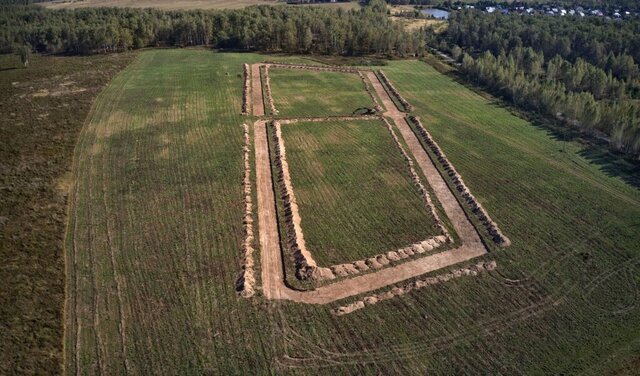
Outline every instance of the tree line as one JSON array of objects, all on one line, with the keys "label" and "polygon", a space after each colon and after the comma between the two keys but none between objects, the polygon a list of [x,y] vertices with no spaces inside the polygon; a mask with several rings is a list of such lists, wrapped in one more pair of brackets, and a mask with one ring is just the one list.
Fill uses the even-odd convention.
[{"label": "tree line", "polygon": [[608,137],[610,148],[640,157],[640,71],[637,63],[640,59],[640,21],[617,22],[594,19],[579,19],[544,17],[523,17],[515,15],[490,15],[471,10],[452,13],[448,30],[440,35],[429,33],[427,40],[430,45],[450,52],[454,58],[461,62],[461,72],[471,81],[484,87],[521,108],[561,120],[565,124],[590,134],[599,134]]},{"label": "tree line", "polygon": [[379,54],[390,56],[421,55],[424,50],[424,34],[419,32],[409,32],[387,18],[383,0],[373,0],[370,5],[357,10],[328,9],[321,7],[254,6],[238,10],[220,10],[166,11],[154,9],[98,8],[67,10],[53,10],[35,6],[0,6],[0,52],[9,53],[18,45],[29,44],[36,52],[51,53],[82,54],[119,51],[150,46],[180,46],[211,45],[219,48],[276,52],[350,55]]},{"label": "tree line", "polygon": [[455,9],[468,5],[472,5],[478,9],[482,9],[488,6],[499,6],[506,9],[510,9],[517,6],[534,7],[542,5],[547,5],[557,7],[572,7],[595,8],[605,11],[612,11],[616,9],[635,10],[640,9],[640,7],[637,0],[608,0],[604,2],[600,0],[551,0],[547,1],[541,0],[516,0],[518,1],[479,0],[386,0],[387,3],[394,5],[424,5],[444,8],[447,9]]}]

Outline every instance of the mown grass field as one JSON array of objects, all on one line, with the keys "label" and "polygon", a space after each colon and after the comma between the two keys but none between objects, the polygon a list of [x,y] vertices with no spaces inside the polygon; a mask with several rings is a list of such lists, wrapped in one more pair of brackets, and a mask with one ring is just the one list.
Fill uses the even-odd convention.
[{"label": "mown grass field", "polygon": [[[242,100],[242,63],[258,58],[255,54],[222,55],[203,50],[144,51],[101,95],[77,146],[75,171],[78,187],[74,194],[67,240],[68,292],[66,331],[66,370],[69,374],[106,372],[147,374],[170,373],[238,373],[243,369],[266,369],[271,361],[262,350],[270,347],[268,316],[252,307],[252,302],[235,297],[234,285],[240,266],[243,206],[241,191],[242,167],[242,118],[239,114]],[[260,333],[250,333],[255,324],[262,327]]]},{"label": "mown grass field", "polygon": [[372,374],[478,374],[634,374],[638,360],[640,323],[637,303],[640,232],[640,192],[601,166],[584,158],[585,148],[577,143],[556,140],[550,133],[515,116],[497,103],[477,94],[420,61],[391,61],[385,72],[408,100],[416,106],[416,112],[465,179],[466,183],[513,242],[511,247],[492,253],[483,258],[497,260],[498,271],[473,278],[463,278],[411,293],[337,319],[326,313],[322,307],[285,305],[281,309],[289,334],[283,341],[289,355],[307,359],[290,363],[300,367],[324,365],[322,372],[346,372]]},{"label": "mown grass field", "polygon": [[411,180],[407,165],[385,126],[380,121],[351,121],[347,122],[297,123],[281,126],[291,177],[302,220],[302,228],[307,246],[320,265],[331,265],[359,260],[406,246],[439,234],[425,204]]},{"label": "mown grass field", "polygon": [[[416,112],[466,181],[468,185],[513,242],[513,246],[504,251],[502,266],[506,273],[520,272],[534,277],[550,295],[564,296],[565,303],[538,325],[548,334],[531,344],[527,356],[532,361],[523,363],[524,369],[557,372],[591,371],[598,373],[637,351],[640,328],[635,298],[639,281],[637,264],[640,259],[640,192],[613,174],[609,166],[595,164],[583,157],[586,148],[577,143],[555,141],[549,133],[513,116],[497,103],[484,99],[420,62],[390,62],[384,70],[409,102],[416,106]],[[486,351],[498,351],[502,344],[491,344]],[[520,335],[534,337],[533,333],[522,332],[511,334],[514,339]],[[554,352],[541,356],[548,348],[555,348]],[[562,291],[568,286],[575,291]]]},{"label": "mown grass field", "polygon": [[270,68],[269,73],[271,89],[275,106],[278,111],[278,116],[285,117],[314,117],[344,115],[351,115],[356,109],[364,107],[373,108],[374,104],[366,92],[362,81],[358,75],[347,73],[312,71],[282,68]]},{"label": "mown grass field", "polygon": [[242,239],[242,137],[241,118],[242,63],[262,61],[263,57],[251,54],[218,54],[202,50],[157,50],[143,52],[101,95],[77,147],[74,171],[78,183],[67,240],[68,292],[65,350],[67,371],[123,373],[228,374],[352,374],[580,374],[633,373],[640,347],[640,313],[637,306],[640,229],[640,192],[581,156],[584,150],[577,143],[557,141],[552,136],[418,61],[393,61],[383,69],[416,111],[473,191],[514,244],[484,257],[497,260],[498,271],[475,277],[464,277],[405,295],[341,317],[334,317],[327,306],[239,298],[233,288],[240,266],[240,243]]}]

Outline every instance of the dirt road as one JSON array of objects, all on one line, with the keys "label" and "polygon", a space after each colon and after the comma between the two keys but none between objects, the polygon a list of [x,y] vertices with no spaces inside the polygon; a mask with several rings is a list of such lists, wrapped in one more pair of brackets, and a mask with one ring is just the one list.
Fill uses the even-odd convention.
[{"label": "dirt road", "polygon": [[406,114],[398,110],[379,80],[373,72],[367,72],[367,76],[373,84],[374,89],[378,94],[387,110],[384,115],[392,119],[396,125],[419,166],[427,179],[429,184],[433,189],[436,196],[441,203],[445,212],[451,221],[463,244],[468,245],[477,243],[484,249],[479,236],[475,228],[465,214],[459,203],[440,174],[425,150],[405,119]]},{"label": "dirt road", "polygon": [[262,287],[265,297],[269,299],[281,299],[281,290],[286,288],[284,284],[284,273],[281,255],[274,196],[268,144],[266,120],[259,120],[254,125],[257,198],[259,237],[261,260],[261,269]]},{"label": "dirt road", "polygon": [[[260,240],[263,293],[269,299],[285,299],[303,303],[324,304],[371,291],[480,256],[487,252],[477,232],[467,217],[453,194],[405,120],[403,113],[398,110],[373,72],[366,73],[387,110],[385,114],[394,121],[439,200],[463,243],[460,247],[381,270],[374,273],[359,276],[337,282],[309,291],[297,291],[289,289],[284,282],[284,272],[280,247],[268,145],[266,121],[261,119],[254,124],[258,205],[258,219]],[[254,64],[253,73],[258,68]]]},{"label": "dirt road", "polygon": [[252,87],[251,94],[253,113],[256,116],[263,116],[265,115],[262,89],[260,73],[260,68],[261,64],[253,64],[251,67],[251,73],[252,81],[251,85]]}]

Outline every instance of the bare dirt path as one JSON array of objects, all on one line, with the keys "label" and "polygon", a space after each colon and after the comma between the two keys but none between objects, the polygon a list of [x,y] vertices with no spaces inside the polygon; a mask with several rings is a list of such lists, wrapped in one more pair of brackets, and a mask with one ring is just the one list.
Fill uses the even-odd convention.
[{"label": "bare dirt path", "polygon": [[261,260],[261,269],[262,287],[265,297],[269,299],[281,299],[281,290],[287,288],[284,284],[284,273],[281,255],[274,196],[267,133],[266,120],[259,120],[254,125],[255,153],[257,198],[259,237]]},{"label": "bare dirt path", "polygon": [[[283,299],[312,304],[325,304],[356,295],[379,289],[392,284],[480,256],[487,252],[477,232],[465,214],[462,208],[404,118],[405,114],[398,110],[373,72],[367,72],[369,78],[387,110],[385,114],[394,121],[433,189],[460,238],[463,245],[457,248],[425,257],[390,268],[344,280],[309,291],[296,291],[288,288],[284,282],[284,272],[280,247],[270,161],[266,120],[260,120],[254,123],[259,235],[260,243],[263,293],[267,299]],[[252,70],[255,78],[255,64]],[[254,78],[254,94],[256,89]]]},{"label": "bare dirt path", "polygon": [[252,80],[251,85],[252,88],[251,93],[251,99],[253,110],[253,114],[256,116],[265,116],[262,88],[260,73],[260,68],[261,64],[253,64],[251,67],[251,76]]},{"label": "bare dirt path", "polygon": [[376,75],[372,72],[367,72],[368,77],[372,83],[375,90],[381,99],[387,111],[383,114],[388,117],[392,118],[424,174],[438,199],[441,203],[447,215],[451,221],[463,244],[468,245],[478,243],[478,245],[484,249],[479,236],[476,230],[465,214],[459,203],[440,174],[418,139],[411,129],[405,118],[406,114],[399,111],[378,79]]}]

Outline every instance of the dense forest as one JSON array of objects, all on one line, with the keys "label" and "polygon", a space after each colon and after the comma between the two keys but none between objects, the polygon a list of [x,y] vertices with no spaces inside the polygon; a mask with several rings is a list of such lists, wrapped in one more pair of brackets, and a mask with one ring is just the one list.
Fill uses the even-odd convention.
[{"label": "dense forest", "polygon": [[177,46],[210,45],[220,48],[273,52],[310,53],[347,55],[380,54],[391,56],[404,56],[421,54],[424,48],[424,34],[417,32],[408,32],[387,17],[385,3],[381,0],[376,0],[359,10],[346,11],[319,7],[256,6],[238,10],[212,11],[165,11],[150,9],[101,8],[68,10],[50,10],[35,6],[0,6],[0,52],[11,52],[18,45],[29,44],[36,52],[78,54],[118,51],[149,46]]},{"label": "dense forest", "polygon": [[640,59],[640,21],[615,22],[597,18],[523,17],[515,15],[494,15],[471,10],[452,13],[448,30],[440,35],[429,34],[427,40],[430,45],[450,52],[454,58],[462,62],[461,71],[470,81],[481,85],[519,107],[558,119],[569,125],[587,133],[606,136],[613,149],[634,155],[640,155],[640,70],[638,66]]}]

